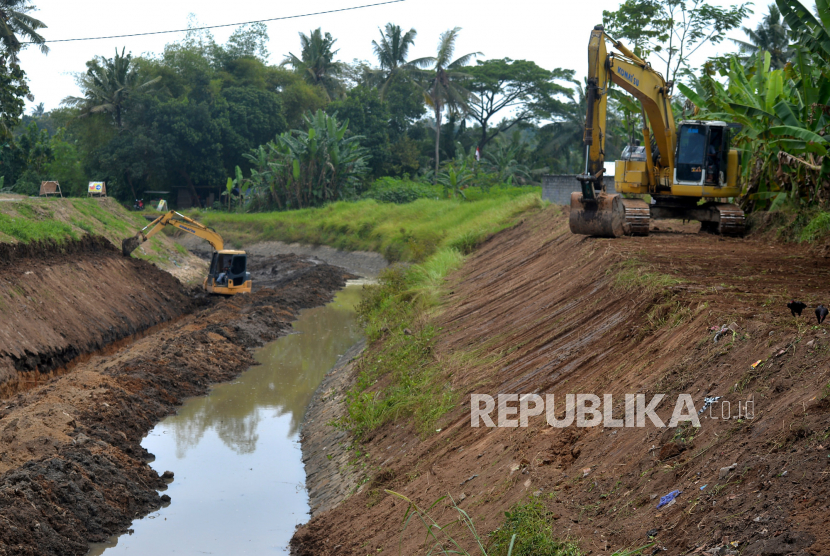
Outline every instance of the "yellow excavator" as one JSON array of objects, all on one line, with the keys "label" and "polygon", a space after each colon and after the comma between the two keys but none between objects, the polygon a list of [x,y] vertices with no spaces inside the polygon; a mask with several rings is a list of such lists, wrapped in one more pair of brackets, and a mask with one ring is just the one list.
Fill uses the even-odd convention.
[{"label": "yellow excavator", "polygon": [[[587,111],[584,133],[586,152],[585,173],[577,176],[582,191],[572,193],[569,225],[572,233],[603,237],[619,237],[623,235],[648,235],[650,219],[679,219],[700,221],[702,231],[732,236],[742,236],[744,232],[744,213],[737,205],[721,201],[740,196],[738,152],[730,147],[731,126],[721,121],[681,121],[677,129],[671,107],[672,82],[668,82],[645,61],[605,33],[603,26],[597,25],[591,33],[588,52],[589,67],[586,93]],[[611,84],[617,85],[635,97],[641,105],[643,144],[627,146],[615,164],[614,193],[606,192],[604,178],[607,97]],[[622,198],[622,193],[651,195],[651,205],[638,198]],[[617,52],[607,53],[606,42],[611,44]]]},{"label": "yellow excavator", "polygon": [[251,292],[252,286],[251,276],[247,269],[247,256],[245,251],[224,249],[224,242],[221,236],[214,230],[175,211],[169,211],[153,221],[135,235],[122,241],[122,252],[124,256],[129,256],[142,243],[148,240],[166,226],[172,226],[206,240],[210,243],[214,250],[208,274],[203,283],[204,289],[210,293],[224,295],[232,295]]}]

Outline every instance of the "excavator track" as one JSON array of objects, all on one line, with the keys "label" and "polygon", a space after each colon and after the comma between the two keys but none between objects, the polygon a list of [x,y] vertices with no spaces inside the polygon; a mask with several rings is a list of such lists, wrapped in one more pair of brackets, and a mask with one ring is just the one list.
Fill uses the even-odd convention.
[{"label": "excavator track", "polygon": [[623,199],[623,203],[625,210],[626,234],[634,236],[647,236],[649,233],[649,225],[651,216],[649,204],[639,199]]},{"label": "excavator track", "polygon": [[719,212],[719,220],[716,231],[721,235],[728,236],[743,237],[745,230],[745,220],[744,213],[737,205],[731,204],[717,204],[714,208]]}]

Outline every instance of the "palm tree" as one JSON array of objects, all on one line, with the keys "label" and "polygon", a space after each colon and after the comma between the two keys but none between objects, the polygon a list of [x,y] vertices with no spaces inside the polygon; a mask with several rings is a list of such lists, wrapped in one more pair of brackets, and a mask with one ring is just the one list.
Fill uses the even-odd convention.
[{"label": "palm tree", "polygon": [[545,125],[542,129],[544,136],[550,138],[540,144],[537,148],[537,154],[548,158],[553,161],[553,171],[562,172],[572,172],[579,168],[579,159],[585,154],[582,146],[587,106],[585,89],[581,83],[574,82],[575,90],[569,96],[570,100],[552,123]]},{"label": "palm tree", "polygon": [[112,114],[119,129],[123,128],[123,113],[127,102],[130,96],[137,92],[147,91],[162,78],[158,77],[143,82],[137,68],[132,61],[131,53],[124,55],[123,47],[120,56],[116,48],[114,59],[108,59],[99,56],[87,63],[88,71],[79,77],[79,86],[84,92],[84,97],[67,97],[62,102],[67,105],[82,108],[86,114],[104,112],[108,112]]},{"label": "palm tree", "polygon": [[380,69],[371,72],[371,79],[380,86],[380,95],[383,100],[387,89],[392,81],[397,78],[407,78],[414,68],[426,66],[430,64],[423,58],[411,62],[407,61],[409,49],[414,43],[417,31],[413,28],[404,34],[400,26],[387,23],[385,27],[385,31],[381,31],[381,38],[380,43],[372,40],[373,50],[379,62]]},{"label": "palm tree", "polygon": [[476,97],[461,84],[469,77],[458,70],[469,64],[470,60],[481,53],[477,52],[466,54],[451,61],[454,52],[456,39],[461,28],[456,27],[443,33],[440,37],[437,55],[433,57],[422,58],[409,63],[422,67],[433,66],[428,70],[418,72],[421,77],[425,101],[433,110],[435,118],[436,139],[435,146],[435,172],[433,176],[437,177],[439,168],[439,153],[441,120],[443,111],[445,107],[453,111],[460,111],[466,109],[468,99]]},{"label": "palm tree", "polygon": [[37,45],[42,53],[47,54],[49,50],[45,43],[45,39],[36,31],[47,26],[41,21],[27,14],[35,8],[26,4],[25,0],[0,0],[0,41],[11,62],[17,64],[17,55],[22,47],[22,44],[18,38],[18,34],[26,39],[29,43]]},{"label": "palm tree", "polygon": [[504,135],[500,135],[495,142],[494,147],[486,152],[482,164],[488,171],[497,175],[500,182],[505,183],[509,180],[513,182],[526,183],[531,180],[531,169],[522,161],[527,158],[526,145],[521,140],[520,130],[516,130],[510,140],[506,139]]},{"label": "palm tree", "polygon": [[743,26],[743,30],[749,41],[743,41],[735,39],[730,39],[739,46],[742,53],[742,60],[751,63],[755,60],[755,53],[758,49],[768,51],[771,55],[771,69],[782,69],[792,56],[794,52],[790,45],[788,26],[776,4],[769,4],[769,12],[757,26],[755,30]]},{"label": "palm tree", "polygon": [[320,28],[312,31],[308,36],[300,31],[301,53],[300,57],[288,52],[281,65],[291,65],[296,72],[301,74],[306,81],[323,89],[329,99],[337,95],[342,87],[337,78],[342,71],[342,63],[332,60],[339,50],[331,50],[336,40],[328,32],[323,34]]}]

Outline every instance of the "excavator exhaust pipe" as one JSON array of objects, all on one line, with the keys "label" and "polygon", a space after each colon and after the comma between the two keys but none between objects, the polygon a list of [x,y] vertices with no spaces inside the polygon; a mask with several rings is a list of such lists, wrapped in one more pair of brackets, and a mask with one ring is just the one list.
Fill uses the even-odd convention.
[{"label": "excavator exhaust pipe", "polygon": [[572,192],[571,197],[569,225],[572,233],[590,236],[616,238],[626,234],[626,227],[625,208],[620,195],[611,195],[604,193],[599,194],[596,202],[584,201],[582,192]]},{"label": "excavator exhaust pipe", "polygon": [[122,240],[122,253],[125,257],[129,257],[134,250],[144,241],[140,233],[135,236],[128,238]]}]

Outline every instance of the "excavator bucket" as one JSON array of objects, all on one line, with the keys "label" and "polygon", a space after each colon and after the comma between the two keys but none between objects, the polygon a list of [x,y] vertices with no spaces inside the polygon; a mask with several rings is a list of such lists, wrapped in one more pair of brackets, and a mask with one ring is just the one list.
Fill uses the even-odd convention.
[{"label": "excavator bucket", "polygon": [[620,195],[610,195],[602,192],[598,197],[596,202],[584,202],[582,192],[573,192],[571,196],[569,225],[572,233],[600,237],[620,237],[626,234],[625,208]]},{"label": "excavator bucket", "polygon": [[134,250],[144,241],[140,233],[135,236],[122,240],[122,252],[125,257],[129,257]]}]

